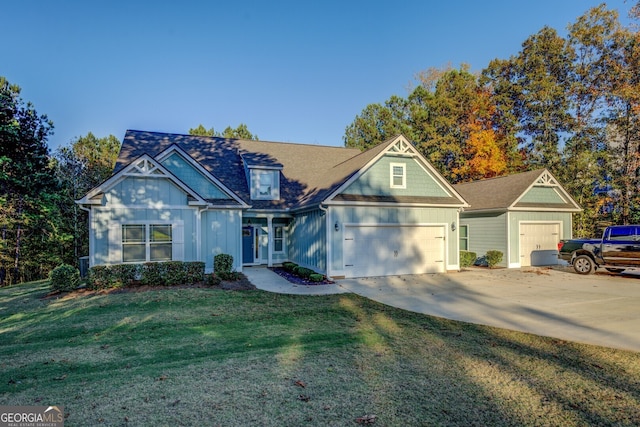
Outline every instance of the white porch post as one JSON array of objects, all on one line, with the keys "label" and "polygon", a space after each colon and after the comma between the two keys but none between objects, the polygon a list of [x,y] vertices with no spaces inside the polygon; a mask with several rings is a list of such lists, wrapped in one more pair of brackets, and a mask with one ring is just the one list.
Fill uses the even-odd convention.
[{"label": "white porch post", "polygon": [[273,220],[273,215],[267,215],[267,219],[268,241],[268,267],[272,267],[273,263],[273,230],[272,226]]}]

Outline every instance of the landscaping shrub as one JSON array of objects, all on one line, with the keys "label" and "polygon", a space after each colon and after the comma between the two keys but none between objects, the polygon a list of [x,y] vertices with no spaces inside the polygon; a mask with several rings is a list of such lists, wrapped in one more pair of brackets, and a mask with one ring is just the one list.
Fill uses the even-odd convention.
[{"label": "landscaping shrub", "polygon": [[289,272],[294,272],[294,269],[299,266],[295,263],[291,262],[284,262],[282,265],[283,269]]},{"label": "landscaping shrub", "polygon": [[159,273],[161,274],[164,273],[164,280],[166,284],[170,286],[175,285],[180,285],[186,283],[186,271],[184,263],[180,261],[169,261],[164,263],[164,272]]},{"label": "landscaping shrub", "polygon": [[222,280],[220,277],[219,277],[214,273],[210,274],[205,275],[205,282],[207,286],[219,286]]},{"label": "landscaping shrub", "polygon": [[139,264],[118,264],[107,267],[110,273],[109,275],[111,282],[108,287],[118,287],[129,286],[133,284],[133,282],[139,278],[140,272],[142,266]]},{"label": "landscaping shrub", "polygon": [[233,268],[233,256],[228,254],[219,254],[214,256],[214,272],[218,274],[223,273],[232,272]]},{"label": "landscaping shrub", "polygon": [[296,273],[299,276],[303,278],[308,279],[310,276],[311,275],[315,273],[313,270],[303,267],[298,267]]},{"label": "landscaping shrub", "polygon": [[324,275],[316,273],[312,273],[314,274],[310,274],[309,279],[310,281],[315,282],[320,282],[324,280]]},{"label": "landscaping shrub", "polygon": [[472,266],[476,260],[477,256],[478,255],[474,252],[466,251],[460,251],[460,264],[462,268],[464,268]]},{"label": "landscaping shrub", "polygon": [[185,279],[186,283],[191,284],[200,282],[204,281],[205,277],[205,262],[194,261],[192,262],[184,262],[185,275]]},{"label": "landscaping shrub", "polygon": [[109,266],[100,265],[98,266],[94,266],[89,269],[88,275],[87,288],[93,290],[105,289],[115,287],[117,282],[112,270]]},{"label": "landscaping shrub", "polygon": [[62,264],[51,271],[49,275],[51,290],[54,291],[71,291],[76,289],[80,283],[80,274],[78,269],[70,265]]},{"label": "landscaping shrub", "polygon": [[148,262],[143,265],[142,273],[141,278],[142,285],[157,286],[161,286],[166,284],[166,272],[165,263],[155,262]]},{"label": "landscaping shrub", "polygon": [[503,257],[503,253],[500,251],[495,250],[491,250],[486,252],[486,260],[489,267],[490,268],[492,268],[502,261]]},{"label": "landscaping shrub", "polygon": [[215,273],[221,280],[228,281],[236,281],[240,279],[240,273],[235,271],[227,271],[225,272]]}]

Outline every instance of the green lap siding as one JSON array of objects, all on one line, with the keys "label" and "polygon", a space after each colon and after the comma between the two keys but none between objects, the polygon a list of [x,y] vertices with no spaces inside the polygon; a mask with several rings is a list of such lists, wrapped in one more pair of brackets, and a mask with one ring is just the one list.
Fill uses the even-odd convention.
[{"label": "green lap siding", "polygon": [[475,252],[478,257],[484,257],[489,250],[499,250],[504,254],[502,263],[499,266],[507,266],[507,248],[507,212],[500,213],[487,213],[483,214],[463,213],[460,216],[460,223],[468,226],[468,251]]},{"label": "green lap siding", "polygon": [[288,252],[289,259],[298,264],[315,270],[320,273],[326,274],[326,256],[327,252],[326,243],[326,214],[320,210],[315,210],[302,213],[296,215],[290,225],[287,242]]}]

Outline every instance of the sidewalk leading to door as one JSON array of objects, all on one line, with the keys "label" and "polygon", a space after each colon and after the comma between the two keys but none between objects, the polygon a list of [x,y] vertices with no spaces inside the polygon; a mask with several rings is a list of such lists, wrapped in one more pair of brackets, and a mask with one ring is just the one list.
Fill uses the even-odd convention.
[{"label": "sidewalk leading to door", "polygon": [[337,284],[319,285],[311,285],[307,286],[299,285],[290,282],[285,279],[264,266],[248,267],[243,267],[243,273],[249,280],[253,284],[259,289],[271,292],[286,294],[309,295],[324,295],[342,293],[347,293],[348,291]]}]

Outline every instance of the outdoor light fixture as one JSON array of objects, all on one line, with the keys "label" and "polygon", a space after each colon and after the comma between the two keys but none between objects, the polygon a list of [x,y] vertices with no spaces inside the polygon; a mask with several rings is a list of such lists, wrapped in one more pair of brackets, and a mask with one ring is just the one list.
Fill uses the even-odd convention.
[{"label": "outdoor light fixture", "polygon": [[454,231],[456,230],[456,224],[457,223],[453,222],[451,224],[451,230]]},{"label": "outdoor light fixture", "polygon": [[339,231],[340,228],[338,222],[336,222],[334,226],[334,228],[336,232]]}]

